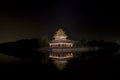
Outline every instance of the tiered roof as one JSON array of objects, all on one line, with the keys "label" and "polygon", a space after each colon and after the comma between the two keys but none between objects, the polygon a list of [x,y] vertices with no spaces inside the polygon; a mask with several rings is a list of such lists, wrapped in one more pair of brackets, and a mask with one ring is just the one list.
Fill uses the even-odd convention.
[{"label": "tiered roof", "polygon": [[56,30],[56,35],[55,33],[54,38],[58,37],[59,35],[59,37],[62,36],[66,37],[67,39],[67,36],[64,31],[60,28],[60,30],[59,28],[57,32]]}]

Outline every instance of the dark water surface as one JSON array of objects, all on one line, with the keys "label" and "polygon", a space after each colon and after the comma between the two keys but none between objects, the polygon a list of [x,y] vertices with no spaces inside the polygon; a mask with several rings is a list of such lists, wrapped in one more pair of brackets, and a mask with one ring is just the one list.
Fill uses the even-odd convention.
[{"label": "dark water surface", "polygon": [[[48,79],[53,80],[58,80],[69,79],[76,80],[80,79],[81,80],[100,79],[114,79],[119,78],[120,70],[120,59],[119,50],[115,51],[107,50],[102,50],[98,51],[94,51],[82,53],[73,53],[74,57],[68,60],[67,64],[65,64],[63,69],[61,70],[58,69],[54,63],[54,60],[49,58],[49,53],[40,53],[42,54],[40,58],[35,60],[16,59],[17,58],[13,59],[13,57],[11,61],[10,60],[11,58],[8,59],[9,58],[5,56],[4,55],[5,59],[2,59],[3,57],[1,59],[0,69],[1,76],[7,76],[3,78],[5,78],[9,76],[9,78],[13,78],[17,77],[16,79],[22,78],[26,77],[30,79],[31,78],[35,79],[36,78],[44,80]],[[7,58],[8,60],[5,62],[4,62]],[[14,61],[18,61],[19,62],[14,62]],[[1,61],[3,60],[3,62]]]}]

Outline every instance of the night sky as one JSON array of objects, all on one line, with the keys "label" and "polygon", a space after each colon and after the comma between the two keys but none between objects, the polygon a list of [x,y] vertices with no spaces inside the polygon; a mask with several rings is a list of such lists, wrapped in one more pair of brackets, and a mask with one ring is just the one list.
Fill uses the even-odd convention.
[{"label": "night sky", "polygon": [[19,40],[21,39],[38,38],[42,35],[48,36],[51,40],[52,39],[55,32],[58,28],[63,28],[63,29],[66,33],[70,39],[76,40],[79,39],[98,40],[120,40],[120,36],[119,38],[120,33],[119,30],[120,30],[119,25],[120,27],[120,19],[119,6],[118,2],[108,1],[99,1],[101,2],[94,0],[77,0],[79,1],[71,0],[66,0],[46,1],[48,0],[40,1],[42,0],[38,1],[33,0],[35,1],[14,2],[1,2],[0,5],[0,42],[5,42]]}]

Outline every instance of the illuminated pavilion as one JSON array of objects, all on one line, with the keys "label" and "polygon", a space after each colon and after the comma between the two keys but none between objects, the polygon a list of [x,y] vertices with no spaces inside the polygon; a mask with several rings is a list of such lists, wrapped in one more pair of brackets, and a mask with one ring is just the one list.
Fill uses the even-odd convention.
[{"label": "illuminated pavilion", "polygon": [[[62,50],[65,49],[69,50],[69,48],[73,47],[73,43],[75,43],[71,40],[67,39],[67,36],[64,31],[60,28],[60,30],[59,28],[57,32],[56,30],[56,34],[54,36],[54,40],[50,41],[49,43],[49,47],[53,49],[61,49],[62,47]],[[49,57],[52,58],[59,58],[60,59],[69,58],[73,57],[73,54],[71,53],[50,53]],[[59,50],[58,52],[60,52]]]},{"label": "illuminated pavilion", "polygon": [[67,37],[67,36],[64,31],[60,28],[59,30],[58,28],[58,30],[54,36],[54,40],[50,41],[49,46],[52,47],[72,47],[73,45],[73,41],[72,40],[68,40]]}]

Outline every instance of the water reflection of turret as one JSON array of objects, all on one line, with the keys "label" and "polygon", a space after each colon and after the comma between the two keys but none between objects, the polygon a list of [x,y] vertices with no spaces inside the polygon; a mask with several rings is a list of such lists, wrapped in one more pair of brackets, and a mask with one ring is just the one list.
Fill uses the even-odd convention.
[{"label": "water reflection of turret", "polygon": [[66,65],[71,58],[73,58],[73,53],[49,53],[49,59],[50,57],[53,61],[53,62],[59,70],[60,70],[64,69]]}]

